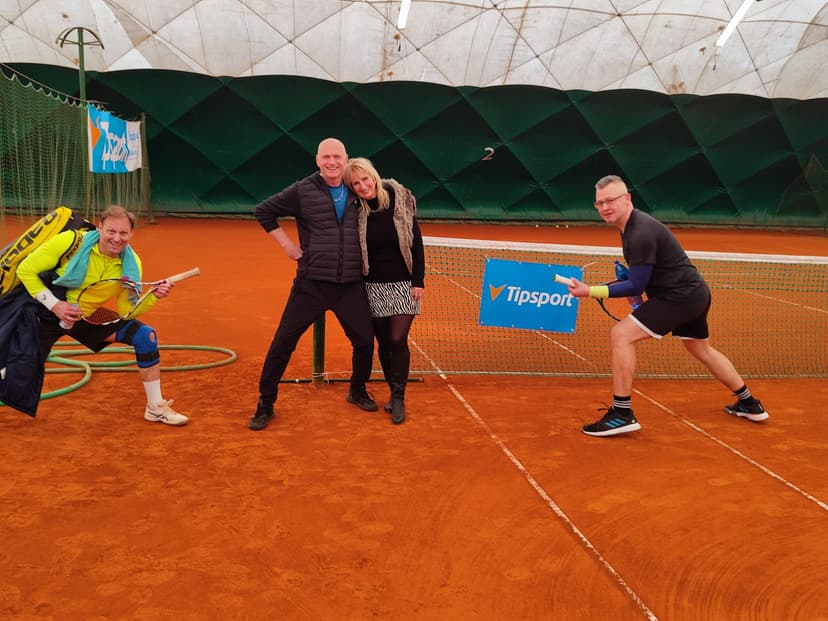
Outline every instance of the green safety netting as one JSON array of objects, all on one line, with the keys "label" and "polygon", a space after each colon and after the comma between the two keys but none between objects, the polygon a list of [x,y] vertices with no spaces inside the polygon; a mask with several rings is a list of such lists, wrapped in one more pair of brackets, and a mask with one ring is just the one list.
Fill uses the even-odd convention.
[{"label": "green safety netting", "polygon": [[[315,147],[323,137],[336,136],[345,142],[350,154],[372,158],[383,176],[395,177],[416,192],[421,219],[596,222],[592,202],[594,181],[605,174],[619,174],[627,179],[636,205],[671,224],[828,227],[828,202],[823,164],[828,160],[828,99],[796,100],[737,95],[691,96],[629,90],[599,92],[563,91],[535,86],[455,87],[413,82],[337,83],[291,75],[225,78],[165,70],[133,70],[87,74],[87,96],[128,118],[145,114],[153,206],[156,211],[195,214],[249,213],[256,203],[313,170]],[[15,65],[20,71],[66,92],[77,93],[77,71],[40,65]]]}]

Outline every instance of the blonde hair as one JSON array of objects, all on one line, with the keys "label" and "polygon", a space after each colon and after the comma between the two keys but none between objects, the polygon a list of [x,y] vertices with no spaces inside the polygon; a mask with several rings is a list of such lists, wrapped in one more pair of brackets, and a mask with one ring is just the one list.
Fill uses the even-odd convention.
[{"label": "blonde hair", "polygon": [[111,204],[102,212],[99,217],[101,224],[109,217],[124,217],[128,218],[130,224],[130,228],[134,229],[136,222],[136,216],[125,208],[119,205]]},{"label": "blonde hair", "polygon": [[[373,179],[377,194],[378,210],[384,210],[389,208],[390,204],[390,199],[388,191],[384,188],[382,181],[378,172],[370,160],[366,158],[357,157],[348,160],[343,172],[343,180],[347,186],[352,190],[351,181],[353,177],[360,173],[366,174]],[[361,205],[364,210],[368,210],[368,204],[364,199],[360,198]]]}]

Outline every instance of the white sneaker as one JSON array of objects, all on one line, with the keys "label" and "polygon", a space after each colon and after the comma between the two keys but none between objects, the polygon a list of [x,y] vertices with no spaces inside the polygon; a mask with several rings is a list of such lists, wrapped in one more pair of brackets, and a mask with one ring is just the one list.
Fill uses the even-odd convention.
[{"label": "white sneaker", "polygon": [[171,408],[173,400],[165,400],[153,406],[147,405],[144,416],[145,420],[153,422],[161,422],[168,425],[179,426],[187,424],[189,418],[177,412]]}]

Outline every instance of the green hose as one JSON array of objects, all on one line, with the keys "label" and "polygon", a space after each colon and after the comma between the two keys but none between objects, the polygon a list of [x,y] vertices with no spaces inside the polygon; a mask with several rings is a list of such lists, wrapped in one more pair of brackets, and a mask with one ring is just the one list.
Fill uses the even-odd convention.
[{"label": "green hose", "polygon": [[[181,371],[198,370],[223,366],[234,362],[237,358],[237,354],[232,350],[223,347],[191,345],[160,345],[159,350],[181,350],[212,351],[226,354],[226,358],[216,361],[205,363],[167,367],[161,366],[160,371]],[[114,371],[136,371],[137,367],[134,360],[123,360],[119,361],[83,361],[96,370],[113,372]],[[58,358],[96,354],[134,353],[133,347],[109,347],[99,352],[94,352],[86,348],[74,349],[59,349]],[[52,361],[56,358],[54,349],[47,360]]]},{"label": "green hose", "polygon": [[[65,346],[74,347],[80,344],[76,342],[66,343],[58,342],[46,360],[69,368],[52,367],[46,368],[45,373],[49,374],[58,373],[83,373],[83,377],[71,385],[42,394],[41,400],[47,399],[69,393],[82,387],[90,381],[93,370],[97,372],[125,372],[138,370],[135,360],[105,361],[95,361],[73,360],[74,357],[95,354],[110,354],[125,353],[134,354],[134,349],[130,347],[113,347],[97,352],[84,348],[66,349]],[[186,371],[207,369],[227,365],[237,360],[237,355],[233,350],[215,346],[185,345],[160,345],[158,349],[167,350],[183,350],[210,351],[226,354],[225,358],[212,362],[188,365],[161,367],[160,371]],[[0,406],[5,406],[0,400]]]},{"label": "green hose", "polygon": [[[80,388],[90,381],[92,374],[92,370],[91,365],[86,362],[60,358],[50,355],[47,360],[72,367],[78,367],[83,370],[84,375],[80,380],[66,387],[41,394],[41,400],[59,396],[71,392]],[[51,368],[46,370],[46,373],[67,373],[78,372],[76,368]],[[1,401],[0,405],[5,405]]]}]

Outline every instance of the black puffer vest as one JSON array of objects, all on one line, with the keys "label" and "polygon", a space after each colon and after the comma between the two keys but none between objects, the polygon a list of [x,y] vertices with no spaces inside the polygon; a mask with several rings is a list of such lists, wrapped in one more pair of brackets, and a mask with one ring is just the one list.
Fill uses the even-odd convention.
[{"label": "black puffer vest", "polygon": [[361,281],[362,260],[359,239],[357,219],[358,215],[358,204],[354,195],[349,192],[342,224],[337,221],[335,208],[328,187],[320,175],[316,174],[297,182],[299,209],[296,215],[296,223],[303,256],[298,260],[297,277],[340,283],[349,283]]}]

